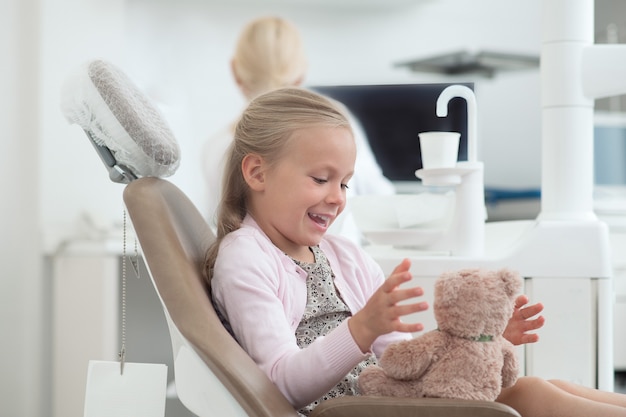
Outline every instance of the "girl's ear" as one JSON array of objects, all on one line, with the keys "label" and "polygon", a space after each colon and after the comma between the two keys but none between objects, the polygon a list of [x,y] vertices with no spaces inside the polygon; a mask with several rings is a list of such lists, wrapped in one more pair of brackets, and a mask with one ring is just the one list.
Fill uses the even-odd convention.
[{"label": "girl's ear", "polygon": [[243,158],[241,168],[244,179],[250,188],[254,191],[263,191],[265,186],[265,164],[263,159],[260,155],[254,154],[248,154]]}]

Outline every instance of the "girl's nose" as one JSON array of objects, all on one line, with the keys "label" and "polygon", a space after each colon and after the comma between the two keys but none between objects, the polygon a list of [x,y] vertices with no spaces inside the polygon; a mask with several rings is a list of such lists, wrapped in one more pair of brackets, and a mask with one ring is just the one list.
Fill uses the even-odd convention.
[{"label": "girl's nose", "polygon": [[345,204],[346,198],[346,192],[344,188],[340,184],[337,186],[332,186],[327,195],[326,201],[330,204],[341,205]]}]

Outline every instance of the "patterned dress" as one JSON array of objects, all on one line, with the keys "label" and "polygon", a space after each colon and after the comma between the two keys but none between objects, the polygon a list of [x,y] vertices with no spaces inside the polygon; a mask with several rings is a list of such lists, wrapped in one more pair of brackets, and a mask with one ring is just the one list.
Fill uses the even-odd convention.
[{"label": "patterned dress", "polygon": [[[351,316],[351,312],[340,296],[334,284],[334,275],[326,257],[319,247],[311,247],[315,259],[315,263],[304,263],[292,258],[294,262],[307,272],[307,304],[302,318],[296,331],[297,344],[302,349],[312,343],[317,337],[324,336],[335,328],[343,321]],[[299,410],[300,414],[307,415],[320,403],[328,399],[348,395],[358,395],[357,382],[358,375],[367,365],[376,364],[376,357],[373,355],[361,362],[332,389],[326,394],[311,404]]]}]

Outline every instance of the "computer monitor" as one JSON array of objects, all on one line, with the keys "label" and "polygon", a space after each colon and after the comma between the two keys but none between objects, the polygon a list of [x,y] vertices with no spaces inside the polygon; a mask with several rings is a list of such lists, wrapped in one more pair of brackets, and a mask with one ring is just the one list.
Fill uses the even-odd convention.
[{"label": "computer monitor", "polygon": [[[415,171],[421,168],[421,159],[418,133],[429,131],[453,131],[461,133],[459,148],[459,160],[467,160],[467,104],[464,98],[454,98],[449,103],[447,117],[440,118],[436,114],[436,102],[441,92],[451,84],[438,83],[432,84],[351,85],[313,86],[311,89],[343,103],[361,124],[377,161],[386,177],[393,182],[420,181],[415,175]],[[473,83],[461,83],[469,88],[473,89]]]}]

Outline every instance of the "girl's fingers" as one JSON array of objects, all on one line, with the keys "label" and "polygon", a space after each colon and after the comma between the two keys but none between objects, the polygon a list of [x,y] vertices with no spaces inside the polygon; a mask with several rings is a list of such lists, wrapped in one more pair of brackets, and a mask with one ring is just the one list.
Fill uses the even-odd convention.
[{"label": "girl's fingers", "polygon": [[412,276],[408,271],[401,272],[395,273],[389,276],[382,285],[381,288],[386,292],[390,293],[395,289],[402,284],[411,280]]},{"label": "girl's fingers", "polygon": [[522,318],[526,320],[538,314],[542,311],[543,311],[543,305],[539,303],[520,309],[520,313],[522,316]]},{"label": "girl's fingers", "polygon": [[405,258],[393,269],[392,275],[398,272],[402,272],[407,271],[410,269],[411,263],[409,259]]},{"label": "girl's fingers", "polygon": [[424,330],[424,328],[423,324],[419,323],[404,323],[399,321],[395,327],[394,331],[402,332],[407,333],[413,333],[418,332]]},{"label": "girl's fingers", "polygon": [[391,331],[407,332],[411,333],[423,330],[423,325],[420,323],[405,323],[400,319],[404,316],[414,313],[423,311],[428,309],[428,303],[424,302],[401,302],[423,296],[424,292],[422,288],[417,286],[408,288],[399,288],[402,284],[411,280],[412,276],[410,272],[411,263],[409,259],[404,259],[401,263],[396,266],[393,271],[378,290],[376,296],[378,300],[379,312],[378,318],[384,320],[380,323],[387,322],[381,327],[387,329],[382,332],[385,333]]},{"label": "girl's fingers", "polygon": [[413,298],[420,297],[424,295],[424,291],[421,287],[415,286],[417,287],[413,287],[404,289],[397,289],[389,294],[389,304],[395,304],[402,301]]},{"label": "girl's fingers", "polygon": [[529,302],[529,301],[528,297],[524,294],[522,294],[518,296],[515,301],[515,309],[519,309],[521,308]]},{"label": "girl's fingers", "polygon": [[414,313],[424,311],[428,309],[428,303],[424,301],[424,302],[411,303],[409,304],[396,305],[394,309],[394,316],[399,317],[405,316]]},{"label": "girl's fingers", "polygon": [[405,258],[401,263],[396,266],[390,275],[385,281],[381,287],[382,290],[389,293],[393,291],[397,287],[403,283],[411,280],[412,276],[409,271],[411,265],[410,260]]},{"label": "girl's fingers", "polygon": [[541,316],[537,318],[532,320],[528,320],[524,322],[524,331],[526,332],[535,330],[539,329],[544,325],[545,321],[544,317]]}]

